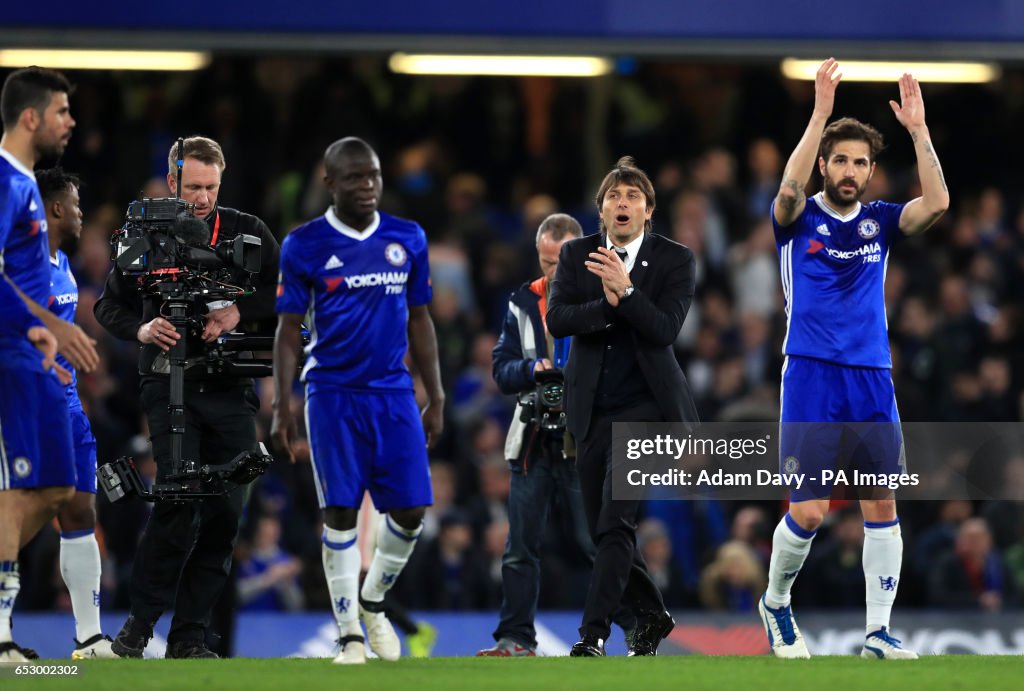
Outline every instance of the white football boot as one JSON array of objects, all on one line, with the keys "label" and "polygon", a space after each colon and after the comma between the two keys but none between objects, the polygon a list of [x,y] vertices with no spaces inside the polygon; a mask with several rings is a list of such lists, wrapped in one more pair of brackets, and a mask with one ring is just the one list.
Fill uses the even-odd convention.
[{"label": "white football boot", "polygon": [[372,606],[376,603],[369,603],[360,598],[360,616],[366,628],[367,636],[370,648],[380,659],[388,661],[395,661],[399,659],[401,654],[401,646],[400,641],[393,627],[383,611],[374,611],[367,609],[366,604]]},{"label": "white football boot", "polygon": [[899,660],[907,660],[918,659],[918,653],[902,648],[901,641],[891,636],[886,627],[867,635],[861,658],[872,659]]},{"label": "white football boot", "polygon": [[806,659],[811,657],[792,613],[791,607],[771,608],[765,603],[765,596],[762,596],[757,607],[772,650],[777,657],[785,659]]}]

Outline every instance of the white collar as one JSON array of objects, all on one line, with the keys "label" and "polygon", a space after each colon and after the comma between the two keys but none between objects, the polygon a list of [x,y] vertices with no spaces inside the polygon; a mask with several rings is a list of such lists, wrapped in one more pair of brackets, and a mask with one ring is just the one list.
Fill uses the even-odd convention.
[{"label": "white collar", "polygon": [[13,154],[0,146],[0,156],[5,159],[16,169],[33,180],[35,180],[34,173],[23,165]]},{"label": "white collar", "polygon": [[[635,261],[646,235],[646,230],[632,241],[618,249],[624,249],[627,253],[627,258],[625,263],[627,271],[632,271]],[[606,234],[606,247],[613,250],[616,249],[611,240],[610,236]]]},{"label": "white collar", "polygon": [[862,204],[858,201],[854,209],[848,214],[844,216],[830,206],[825,200],[822,192],[819,192],[812,197],[818,205],[820,209],[830,216],[842,222],[848,222],[854,219],[861,212]]},{"label": "white collar", "polygon": [[365,230],[359,231],[349,226],[339,219],[331,205],[324,214],[328,223],[336,230],[342,234],[353,239],[362,241],[370,237],[378,228],[380,224],[380,214],[374,211],[374,217],[372,222]]}]

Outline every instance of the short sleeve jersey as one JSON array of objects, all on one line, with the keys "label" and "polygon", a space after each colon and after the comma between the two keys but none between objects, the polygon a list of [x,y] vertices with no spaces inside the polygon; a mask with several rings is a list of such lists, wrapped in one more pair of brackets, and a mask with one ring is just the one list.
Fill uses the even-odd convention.
[{"label": "short sleeve jersey", "polygon": [[790,226],[782,227],[772,218],[780,261],[781,278],[786,304],[787,330],[783,348],[784,354],[810,357],[842,365],[891,369],[884,295],[885,274],[891,246],[901,236],[899,221],[904,205],[876,201],[859,205],[845,217],[831,208],[819,193],[808,200],[802,213]]},{"label": "short sleeve jersey", "polygon": [[[47,305],[50,311],[63,320],[73,323],[75,320],[79,294],[76,280],[71,270],[68,258],[64,252],[57,250],[56,256],[50,258],[51,279],[50,284],[50,293]],[[82,407],[77,391],[77,372],[63,355],[57,354],[57,362],[72,373],[72,382],[65,388],[69,405],[73,407]]]},{"label": "short sleeve jersey", "polygon": [[426,236],[419,224],[380,212],[368,228],[359,232],[343,223],[331,208],[323,215],[289,233],[282,246],[276,309],[279,313],[306,314],[311,336],[301,377],[305,383],[359,391],[412,390],[412,377],[403,363],[408,344],[407,330],[409,307],[425,305],[432,299]]},{"label": "short sleeve jersey", "polygon": [[[49,252],[45,211],[33,173],[25,167],[6,150],[0,148],[0,272],[8,278],[26,295],[40,305],[46,306],[50,293]],[[39,369],[40,354],[25,337],[24,333],[6,333],[0,330],[0,367],[15,369]]]}]

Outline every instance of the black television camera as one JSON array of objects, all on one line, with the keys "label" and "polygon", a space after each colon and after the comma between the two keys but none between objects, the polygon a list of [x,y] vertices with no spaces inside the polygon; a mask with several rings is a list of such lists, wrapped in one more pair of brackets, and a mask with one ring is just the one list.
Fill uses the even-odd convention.
[{"label": "black television camera", "polygon": [[536,373],[536,384],[535,389],[517,394],[517,399],[521,407],[520,420],[525,423],[537,425],[539,429],[547,431],[564,430],[566,422],[563,402],[565,390],[563,374],[561,370],[553,369]]},{"label": "black television camera", "polygon": [[194,206],[179,198],[144,198],[130,202],[126,215],[126,223],[111,237],[112,258],[120,269],[127,274],[143,277],[148,284],[187,278],[204,279],[208,281],[231,278],[231,268],[240,269],[250,274],[260,272],[261,242],[258,237],[242,234],[211,247],[209,229],[205,221],[194,218]]}]

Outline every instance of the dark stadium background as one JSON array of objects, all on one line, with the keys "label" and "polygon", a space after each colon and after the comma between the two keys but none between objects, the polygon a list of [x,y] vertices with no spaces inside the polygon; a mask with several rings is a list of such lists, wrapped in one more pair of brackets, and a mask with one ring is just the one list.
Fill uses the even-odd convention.
[{"label": "dark stadium background", "polygon": [[[81,175],[85,228],[73,261],[81,292],[79,320],[99,344],[103,362],[96,374],[80,377],[81,394],[99,442],[100,459],[147,452],[136,390],[134,345],[113,340],[95,323],[91,309],[110,265],[107,241],[133,197],[162,195],[167,150],[176,136],[201,133],[219,140],[228,160],[220,201],[260,215],[279,236],[327,208],[318,161],[326,144],[344,135],[361,135],[380,152],[384,168],[385,210],[421,221],[430,239],[437,328],[448,404],[446,434],[432,458],[437,500],[416,553],[394,592],[398,600],[441,629],[443,654],[467,654],[487,645],[500,601],[500,558],[507,530],[504,506],[509,484],[502,449],[513,401],[499,394],[490,376],[490,355],[511,289],[538,273],[532,241],[539,219],[556,209],[572,213],[593,233],[595,183],[619,155],[632,154],[657,184],[655,230],[689,245],[699,257],[698,294],[676,347],[706,421],[739,411],[769,418],[777,413],[781,339],[785,328],[775,251],[767,214],[783,164],[806,124],[813,99],[812,83],[785,80],[777,67],[781,58],[986,59],[1003,67],[999,80],[983,85],[923,84],[928,123],[951,190],[952,208],[925,236],[897,246],[889,263],[886,293],[898,400],[904,421],[1019,422],[1022,416],[1024,257],[1024,10],[1004,2],[908,3],[895,18],[889,3],[872,0],[822,11],[820,3],[539,3],[376,3],[356,10],[260,0],[237,12],[211,10],[196,1],[167,6],[54,4],[5,8],[0,47],[149,47],[211,50],[210,66],[195,72],[71,71],[76,128],[62,166]],[[977,641],[996,631],[986,652],[1024,652],[1024,635],[1012,618],[1024,597],[1024,496],[1014,501],[907,502],[900,506],[906,548],[895,621],[898,626],[960,627]],[[771,536],[781,503],[649,502],[638,536],[670,606],[689,627],[673,639],[678,650],[766,652],[751,605],[763,589]],[[311,632],[330,619],[320,563],[318,514],[309,465],[275,465],[253,492],[237,562],[281,550],[302,566],[289,604]],[[858,629],[863,603],[859,519],[839,506],[818,538],[793,599],[805,630]],[[403,76],[390,73],[386,58],[397,49],[426,51],[575,52],[616,57],[616,73],[597,78]],[[896,84],[843,83],[835,111],[876,124],[888,140],[868,197],[905,200],[916,196],[913,150],[886,103],[897,96]],[[50,528],[23,551],[18,630],[58,625],[72,635],[69,603],[57,566],[58,534]],[[130,566],[147,507],[100,505],[105,615],[126,609]],[[556,514],[546,548],[541,609],[573,612],[582,606],[587,569]],[[959,585],[964,556],[973,549],[988,576]],[[271,382],[262,379],[262,436],[268,429]],[[550,628],[571,637],[573,614],[552,618]],[[105,618],[105,632],[116,633],[117,616]],[[996,484],[1004,463],[992,461],[991,476]]]}]

